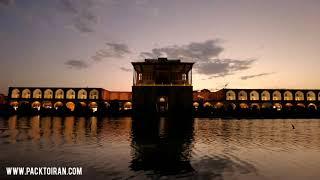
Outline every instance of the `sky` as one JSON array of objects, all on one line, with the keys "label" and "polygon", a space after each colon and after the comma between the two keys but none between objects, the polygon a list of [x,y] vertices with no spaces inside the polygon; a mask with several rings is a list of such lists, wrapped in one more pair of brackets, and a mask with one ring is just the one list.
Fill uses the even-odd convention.
[{"label": "sky", "polygon": [[214,91],[224,87],[233,88],[320,88],[319,72],[320,62],[320,22],[320,1],[316,0],[185,0],[6,0],[0,0],[0,93],[7,93],[8,86],[98,87],[118,91],[131,91],[132,81],[132,61],[142,61],[146,58],[168,57],[195,62],[193,70],[193,90],[208,89]]}]

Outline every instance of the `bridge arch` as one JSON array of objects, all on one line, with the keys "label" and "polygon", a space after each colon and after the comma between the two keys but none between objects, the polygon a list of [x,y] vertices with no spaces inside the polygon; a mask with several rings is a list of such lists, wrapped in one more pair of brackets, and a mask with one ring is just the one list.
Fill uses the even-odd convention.
[{"label": "bridge arch", "polygon": [[41,106],[41,103],[38,101],[36,101],[32,103],[31,106],[34,110],[35,109],[40,110]]},{"label": "bridge arch", "polygon": [[124,110],[128,110],[132,109],[132,104],[129,100],[128,102],[125,102],[124,105]]},{"label": "bridge arch", "polygon": [[52,107],[52,102],[48,101],[44,101],[43,103],[42,101],[42,107],[46,109],[51,109]]},{"label": "bridge arch", "polygon": [[193,105],[193,106],[195,109],[199,108],[199,103],[198,102],[194,102]]},{"label": "bridge arch", "polygon": [[82,89],[78,91],[78,99],[87,99],[87,91],[83,89]]},{"label": "bridge arch", "polygon": [[270,93],[269,92],[265,90],[265,91],[262,92],[261,97],[262,95],[262,100],[265,101],[270,101]]},{"label": "bridge arch", "polygon": [[75,103],[71,102],[67,102],[66,105],[66,106],[69,110],[73,112],[75,109]]},{"label": "bridge arch", "polygon": [[281,111],[282,109],[282,105],[279,103],[275,103],[273,107],[275,109],[278,111]]},{"label": "bridge arch", "polygon": [[47,99],[52,99],[53,97],[53,91],[50,89],[46,89],[44,92],[44,98]]},{"label": "bridge arch", "polygon": [[312,91],[308,91],[307,94],[307,100],[310,101],[316,101],[316,94]]},{"label": "bridge arch", "polygon": [[247,92],[242,90],[242,92],[241,90],[238,94],[238,100],[247,100],[248,99],[247,94]]},{"label": "bridge arch", "polygon": [[20,90],[18,89],[13,89],[11,92],[11,98],[20,98]]},{"label": "bridge arch", "polygon": [[93,111],[91,112],[96,112],[98,109],[98,104],[96,102],[92,102],[89,104],[89,108]]},{"label": "bridge arch", "polygon": [[229,90],[228,92],[227,90],[226,96],[226,100],[236,100],[236,94],[233,90]]},{"label": "bridge arch", "polygon": [[274,97],[272,99],[276,101],[278,101],[282,100],[282,97],[280,92],[278,91],[274,91],[272,95]]},{"label": "bridge arch", "polygon": [[250,100],[253,101],[261,99],[259,97],[259,93],[256,91],[251,91],[250,94]]},{"label": "bridge arch", "polygon": [[15,101],[11,102],[10,101],[10,106],[15,110],[17,110],[19,107],[19,102]]},{"label": "bridge arch", "polygon": [[284,100],[288,101],[292,101],[293,100],[293,96],[292,92],[289,91],[285,91],[284,96]]},{"label": "bridge arch", "polygon": [[248,109],[250,107],[245,103],[241,103],[240,105],[239,103],[239,107],[242,109]]},{"label": "bridge arch", "polygon": [[260,109],[260,105],[257,103],[252,103],[250,106],[250,108],[254,110],[255,109],[259,110]]},{"label": "bridge arch", "polygon": [[295,101],[304,101],[304,93],[300,91],[297,91],[295,94]]},{"label": "bridge arch", "polygon": [[22,98],[27,98],[25,99],[31,98],[31,91],[28,89],[24,89],[22,92]]},{"label": "bridge arch", "polygon": [[203,107],[211,107],[213,105],[209,102],[205,102],[203,105]]},{"label": "bridge arch", "polygon": [[271,109],[273,107],[271,103],[267,102],[266,103],[262,103],[261,108],[264,109]]},{"label": "bridge arch", "polygon": [[221,102],[217,102],[214,106],[215,109],[220,109],[224,108],[224,104]]},{"label": "bridge arch", "polygon": [[54,106],[55,109],[58,109],[63,107],[63,103],[59,101],[55,103]]},{"label": "bridge arch", "polygon": [[309,103],[311,104],[308,104],[308,109],[317,110],[317,106],[313,103]]}]

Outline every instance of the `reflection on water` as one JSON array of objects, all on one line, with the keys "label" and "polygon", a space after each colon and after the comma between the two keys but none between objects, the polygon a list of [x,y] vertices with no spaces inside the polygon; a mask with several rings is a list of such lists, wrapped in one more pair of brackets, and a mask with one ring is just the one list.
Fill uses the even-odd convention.
[{"label": "reflection on water", "polygon": [[[82,166],[84,175],[76,178],[85,179],[92,177],[99,179],[157,179],[161,178],[204,179],[318,179],[320,175],[320,121],[316,119],[302,120],[239,120],[201,119],[133,119],[129,117],[97,119],[96,117],[87,118],[67,117],[20,117],[14,116],[7,119],[0,119],[0,175],[4,176],[4,166]],[[295,129],[290,125],[294,123]]]}]

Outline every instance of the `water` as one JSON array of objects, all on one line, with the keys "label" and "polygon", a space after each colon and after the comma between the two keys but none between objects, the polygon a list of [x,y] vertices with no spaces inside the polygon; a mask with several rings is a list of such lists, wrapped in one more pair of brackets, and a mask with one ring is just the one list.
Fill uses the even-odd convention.
[{"label": "water", "polygon": [[[284,120],[280,119],[272,120],[226,120],[202,118],[177,120],[167,119],[154,120],[150,119],[140,120],[133,120],[129,117],[96,119],[96,117],[87,118],[65,117],[19,117],[14,116],[8,119],[0,119],[0,157],[1,177],[4,177],[4,167],[9,166],[83,166],[83,176],[71,177],[83,179],[172,179],[176,178],[187,179],[303,179],[320,179],[320,119]],[[295,126],[293,130],[291,123]]]}]

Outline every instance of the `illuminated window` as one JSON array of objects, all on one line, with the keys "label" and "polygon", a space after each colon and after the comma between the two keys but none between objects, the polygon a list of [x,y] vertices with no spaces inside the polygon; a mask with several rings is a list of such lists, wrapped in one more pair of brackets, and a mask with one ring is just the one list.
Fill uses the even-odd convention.
[{"label": "illuminated window", "polygon": [[140,72],[138,75],[138,80],[141,81],[142,79],[142,74]]},{"label": "illuminated window", "polygon": [[187,77],[187,75],[186,74],[182,74],[182,80],[185,81],[186,81]]}]

